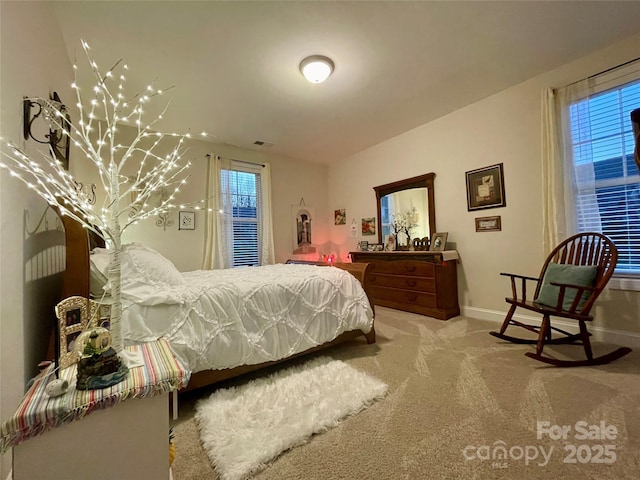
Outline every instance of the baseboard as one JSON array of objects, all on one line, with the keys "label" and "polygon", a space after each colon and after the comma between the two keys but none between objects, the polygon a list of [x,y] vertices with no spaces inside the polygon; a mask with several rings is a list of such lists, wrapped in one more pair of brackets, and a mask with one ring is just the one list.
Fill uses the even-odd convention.
[{"label": "baseboard", "polygon": [[[640,348],[640,333],[609,329],[590,324],[588,328],[592,334],[592,338],[596,341],[635,348]],[[506,312],[485,309],[474,307],[462,306],[461,311],[462,315],[483,320],[493,321],[497,323],[502,323],[506,315]],[[577,323],[559,319],[554,319],[553,324],[570,332],[577,332]],[[532,322],[539,325],[540,317],[530,316],[515,314],[513,318],[524,323]]]}]

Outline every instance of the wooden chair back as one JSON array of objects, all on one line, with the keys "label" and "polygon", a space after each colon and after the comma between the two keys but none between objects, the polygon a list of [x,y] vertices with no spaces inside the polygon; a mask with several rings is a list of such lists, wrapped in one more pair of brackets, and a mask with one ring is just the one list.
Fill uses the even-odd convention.
[{"label": "wooden chair back", "polygon": [[594,285],[594,289],[590,291],[588,298],[580,310],[580,315],[588,315],[595,301],[606,285],[613,274],[617,263],[618,253],[615,245],[607,236],[594,232],[578,233],[562,242],[548,255],[539,276],[540,280],[537,285],[534,298],[538,297],[548,265],[551,263],[584,266],[598,266]]}]

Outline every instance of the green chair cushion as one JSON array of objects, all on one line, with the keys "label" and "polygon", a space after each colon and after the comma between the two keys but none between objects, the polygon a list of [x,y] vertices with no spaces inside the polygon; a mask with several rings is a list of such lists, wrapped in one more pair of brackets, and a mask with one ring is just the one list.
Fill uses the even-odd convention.
[{"label": "green chair cushion", "polygon": [[[534,300],[538,303],[552,307],[556,307],[560,291],[560,287],[549,284],[552,282],[577,285],[582,286],[593,286],[597,275],[597,266],[579,266],[567,264],[563,264],[549,263],[542,281],[542,285],[538,297]],[[562,310],[569,310],[577,294],[577,290],[573,288],[566,288],[562,306]],[[580,310],[588,298],[591,292],[583,292],[576,311]]]}]

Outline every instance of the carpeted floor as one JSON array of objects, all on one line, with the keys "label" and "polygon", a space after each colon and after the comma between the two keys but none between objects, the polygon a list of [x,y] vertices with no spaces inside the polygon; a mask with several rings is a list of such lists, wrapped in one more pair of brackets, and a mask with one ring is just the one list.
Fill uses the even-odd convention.
[{"label": "carpeted floor", "polygon": [[[319,353],[341,360],[386,382],[390,390],[385,398],[331,430],[313,437],[308,443],[286,452],[256,476],[256,480],[413,479],[637,479],[640,475],[640,350],[606,366],[559,369],[542,364],[523,356],[532,346],[508,344],[489,335],[500,324],[457,316],[445,322],[418,315],[376,307],[377,344],[369,345],[359,340]],[[195,401],[211,395],[210,387],[181,396],[180,417],[174,424],[177,456],[173,468],[173,480],[218,480],[200,443],[198,431],[193,419]],[[578,359],[583,352],[581,346],[546,347],[549,352],[560,351]],[[595,355],[610,351],[611,346],[594,343]],[[563,426],[566,438],[549,438],[562,430]],[[221,386],[242,383],[243,379],[226,382]],[[538,422],[548,422],[545,428],[538,429]]]}]

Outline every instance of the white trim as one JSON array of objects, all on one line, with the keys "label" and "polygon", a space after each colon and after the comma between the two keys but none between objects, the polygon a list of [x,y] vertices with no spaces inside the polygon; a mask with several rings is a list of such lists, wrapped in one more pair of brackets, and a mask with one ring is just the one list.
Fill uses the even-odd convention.
[{"label": "white trim", "polygon": [[609,281],[607,285],[608,288],[615,290],[636,291],[640,291],[640,278],[636,277],[630,277],[616,276],[614,275]]},{"label": "white trim", "polygon": [[8,475],[6,480],[13,480],[13,473],[11,469]]},{"label": "white trim", "polygon": [[[640,348],[640,334],[633,332],[617,330],[613,330],[593,325],[589,325],[589,330],[592,334],[595,341],[603,342],[635,348]],[[474,307],[463,306],[461,309],[461,314],[468,317],[497,322],[502,323],[506,315],[506,312],[485,309]],[[577,323],[559,319],[554,319],[553,323],[559,327],[571,332],[577,332]],[[513,318],[524,323],[529,322],[540,323],[540,317],[515,314]]]}]

